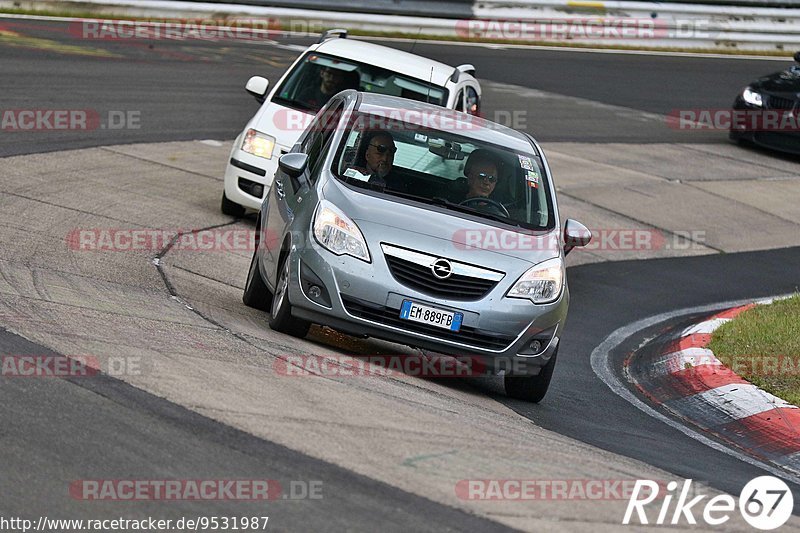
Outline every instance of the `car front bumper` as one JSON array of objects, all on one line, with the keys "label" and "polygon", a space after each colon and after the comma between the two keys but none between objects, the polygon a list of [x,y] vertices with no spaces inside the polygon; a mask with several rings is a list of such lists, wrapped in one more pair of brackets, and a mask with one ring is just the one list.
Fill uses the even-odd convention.
[{"label": "car front bumper", "polygon": [[[478,358],[488,373],[497,373],[502,370],[518,374],[536,374],[550,359],[557,349],[567,312],[569,296],[566,284],[559,298],[551,304],[536,305],[527,300],[498,297],[497,291],[504,290],[497,287],[482,299],[475,301],[444,300],[421,293],[398,282],[390,275],[376,275],[376,271],[387,267],[375,256],[371,264],[348,256],[336,256],[314,242],[292,248],[289,255],[290,267],[289,299],[295,316],[351,334],[369,336],[451,355]],[[462,312],[464,316],[461,330],[457,332],[399,319],[400,309],[405,299],[442,310]],[[314,298],[308,294],[310,285],[321,285],[322,297]]]},{"label": "car front bumper", "polygon": [[278,167],[278,160],[281,155],[290,151],[285,147],[276,146],[272,159],[259,158],[247,153],[238,148],[237,139],[226,166],[224,181],[225,196],[231,201],[250,209],[258,210],[271,185]]},{"label": "car front bumper", "polygon": [[[729,132],[729,139],[736,141],[748,141],[758,146],[787,153],[800,155],[800,131],[750,130],[743,126],[738,128],[732,127]],[[740,98],[734,102],[733,111],[744,111],[755,112],[762,111],[762,108],[757,107],[747,104]]]}]

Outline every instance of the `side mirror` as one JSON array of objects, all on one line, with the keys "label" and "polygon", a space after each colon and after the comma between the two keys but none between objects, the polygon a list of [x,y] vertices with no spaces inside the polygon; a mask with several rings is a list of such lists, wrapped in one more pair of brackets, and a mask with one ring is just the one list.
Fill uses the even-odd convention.
[{"label": "side mirror", "polygon": [[267,79],[260,76],[253,76],[248,81],[245,87],[246,91],[254,97],[259,103],[263,103],[266,98],[266,94],[269,87],[269,82]]},{"label": "side mirror", "polygon": [[800,63],[800,52],[799,50],[796,54],[795,52],[794,58],[795,62]]},{"label": "side mirror", "polygon": [[287,174],[291,178],[295,179],[302,175],[305,171],[307,166],[308,158],[307,154],[301,153],[289,153],[280,157],[278,163],[280,170]]},{"label": "side mirror", "polygon": [[591,231],[581,223],[571,219],[566,220],[564,232],[564,251],[566,256],[574,247],[582,247],[588,245],[592,237]]}]

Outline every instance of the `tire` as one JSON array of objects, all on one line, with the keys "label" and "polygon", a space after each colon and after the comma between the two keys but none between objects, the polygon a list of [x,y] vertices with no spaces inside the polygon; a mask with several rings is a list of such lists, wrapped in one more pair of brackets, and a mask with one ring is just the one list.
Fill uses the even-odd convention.
[{"label": "tire", "polygon": [[231,216],[238,218],[243,217],[245,213],[245,209],[244,207],[229,200],[223,191],[221,202],[221,212],[226,215]]},{"label": "tire", "polygon": [[288,288],[289,270],[290,264],[288,254],[282,258],[282,262],[279,265],[276,285],[272,303],[271,315],[269,321],[269,325],[273,330],[293,336],[302,338],[306,336],[309,330],[311,323],[305,320],[291,316],[291,306],[288,295]]},{"label": "tire", "polygon": [[520,376],[506,375],[504,379],[504,385],[507,396],[516,399],[534,403],[540,402],[545,396],[548,390],[556,363],[558,349],[548,362],[540,371],[538,375],[532,376]]},{"label": "tire", "polygon": [[258,248],[256,248],[252,257],[242,298],[243,303],[250,307],[265,311],[270,311],[273,299],[273,295],[266,285],[261,275],[259,267]]}]

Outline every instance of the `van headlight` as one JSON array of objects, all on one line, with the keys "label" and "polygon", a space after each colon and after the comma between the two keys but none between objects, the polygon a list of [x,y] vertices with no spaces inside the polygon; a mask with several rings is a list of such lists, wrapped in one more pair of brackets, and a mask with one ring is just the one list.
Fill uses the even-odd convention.
[{"label": "van headlight", "polygon": [[316,239],[319,244],[336,255],[350,255],[367,262],[371,262],[366,242],[361,232],[355,223],[333,204],[323,200],[315,213],[313,225],[313,232]]},{"label": "van headlight", "polygon": [[244,152],[267,159],[271,159],[272,157],[276,141],[275,137],[259,132],[254,129],[249,129],[245,135],[241,148]]},{"label": "van headlight", "polygon": [[542,304],[551,302],[557,299],[561,292],[565,274],[562,258],[558,257],[541,262],[524,273],[508,292],[506,296],[510,298],[522,298],[529,299],[536,304]]}]

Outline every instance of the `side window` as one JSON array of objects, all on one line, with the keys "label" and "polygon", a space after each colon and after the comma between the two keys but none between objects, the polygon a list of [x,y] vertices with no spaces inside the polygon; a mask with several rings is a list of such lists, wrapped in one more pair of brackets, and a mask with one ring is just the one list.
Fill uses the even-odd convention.
[{"label": "side window", "polygon": [[464,105],[464,91],[463,89],[458,92],[455,103],[455,110],[463,112],[465,110]]},{"label": "side window", "polygon": [[472,115],[479,115],[480,111],[480,98],[475,88],[469,85],[466,89],[466,112]]},{"label": "side window", "polygon": [[328,143],[334,134],[340,120],[344,105],[342,100],[331,105],[325,110],[314,120],[310,126],[310,130],[301,145],[301,151],[308,155],[308,161],[309,177],[312,183],[316,181],[318,168],[324,158],[324,148]]}]

